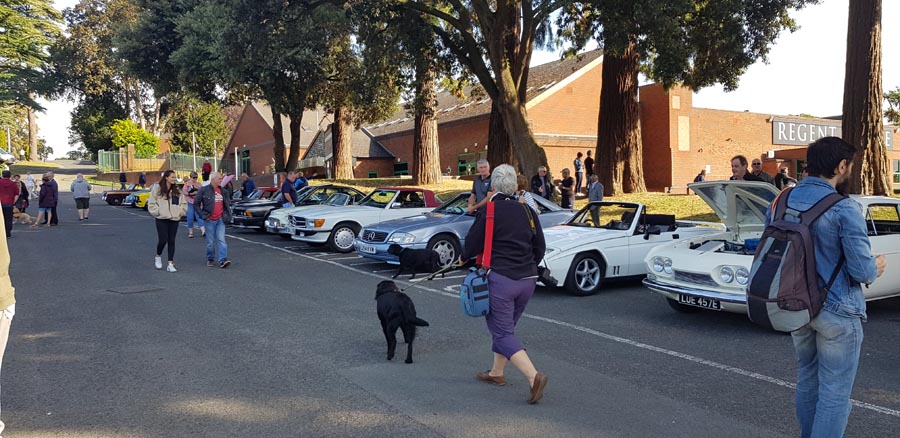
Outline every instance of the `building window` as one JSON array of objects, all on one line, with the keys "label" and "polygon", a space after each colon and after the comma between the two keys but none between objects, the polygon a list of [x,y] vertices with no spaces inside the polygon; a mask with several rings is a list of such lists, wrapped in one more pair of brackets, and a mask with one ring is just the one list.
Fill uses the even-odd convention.
[{"label": "building window", "polygon": [[893,183],[896,184],[900,184],[900,160],[893,160]]}]

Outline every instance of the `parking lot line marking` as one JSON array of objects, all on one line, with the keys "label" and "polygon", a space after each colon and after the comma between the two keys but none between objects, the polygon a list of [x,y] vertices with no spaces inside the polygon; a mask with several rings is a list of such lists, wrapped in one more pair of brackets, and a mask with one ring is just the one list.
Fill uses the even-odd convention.
[{"label": "parking lot line marking", "polygon": [[350,257],[346,257],[330,258],[327,260],[346,260],[359,259],[362,257],[358,256],[354,256]]},{"label": "parking lot line marking", "polygon": [[366,261],[364,262],[352,263],[348,265],[351,266],[358,266],[371,264],[375,264],[379,265],[384,263],[383,262],[377,261]]},{"label": "parking lot line marking", "polygon": [[376,270],[370,272],[372,273],[391,272],[394,272],[398,269],[394,268],[396,269],[392,269]]},{"label": "parking lot line marking", "polygon": [[[786,388],[795,389],[795,384],[784,380],[709,360],[625,338],[609,334],[567,322],[528,313],[523,313],[524,317],[570,329],[618,343],[649,351],[652,351],[735,374],[769,383]],[[301,254],[261,242],[257,242],[240,237],[229,235],[229,237],[249,243],[264,246],[296,256],[331,264],[361,274],[385,280],[384,276],[376,275],[378,271],[369,272],[329,260],[312,257],[307,254]],[[857,407],[886,415],[900,418],[900,411],[882,406],[851,399],[851,404]],[[442,291],[399,279],[393,280],[397,283],[406,283],[413,286],[410,290],[418,289],[458,299],[460,294],[452,292],[453,286],[448,286]]]}]

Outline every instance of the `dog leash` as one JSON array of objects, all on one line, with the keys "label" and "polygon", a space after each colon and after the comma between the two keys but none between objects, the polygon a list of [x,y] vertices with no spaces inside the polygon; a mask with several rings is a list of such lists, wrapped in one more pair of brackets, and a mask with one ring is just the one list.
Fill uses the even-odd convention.
[{"label": "dog leash", "polygon": [[[424,281],[430,281],[434,279],[437,275],[446,273],[458,267],[455,262],[449,264],[445,267],[435,272],[425,279]],[[406,287],[399,290],[402,292],[407,290],[418,285],[422,281],[413,283]]]}]

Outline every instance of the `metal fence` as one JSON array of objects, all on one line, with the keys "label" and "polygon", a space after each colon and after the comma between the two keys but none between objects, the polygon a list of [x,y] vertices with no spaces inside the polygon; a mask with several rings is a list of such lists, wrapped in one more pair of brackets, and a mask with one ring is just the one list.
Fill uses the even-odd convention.
[{"label": "metal fence", "polygon": [[156,171],[171,169],[177,172],[188,172],[195,169],[199,170],[206,159],[214,163],[214,157],[197,155],[195,160],[193,154],[173,153],[170,152],[161,154],[153,158],[135,158],[131,166],[124,166],[125,154],[118,151],[98,151],[97,169],[101,172]]}]

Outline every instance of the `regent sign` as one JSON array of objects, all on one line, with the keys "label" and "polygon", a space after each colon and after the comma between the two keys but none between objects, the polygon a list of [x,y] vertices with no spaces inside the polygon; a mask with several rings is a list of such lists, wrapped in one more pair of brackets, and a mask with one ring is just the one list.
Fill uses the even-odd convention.
[{"label": "regent sign", "polygon": [[[841,137],[842,131],[840,123],[825,123],[813,121],[804,121],[781,119],[772,119],[772,143],[776,145],[807,145],[823,137],[830,136]],[[886,145],[888,149],[893,149],[893,128],[887,128],[885,132]]]}]

